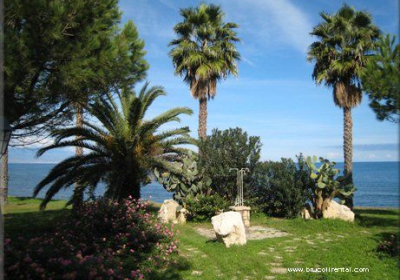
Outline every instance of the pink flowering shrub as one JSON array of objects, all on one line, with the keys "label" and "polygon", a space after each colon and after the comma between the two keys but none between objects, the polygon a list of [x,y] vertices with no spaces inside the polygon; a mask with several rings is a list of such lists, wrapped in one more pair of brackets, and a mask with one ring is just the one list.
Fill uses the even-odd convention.
[{"label": "pink flowering shrub", "polygon": [[390,235],[390,237],[380,242],[378,246],[378,251],[391,256],[396,257],[400,255],[400,244],[399,239],[400,241],[400,236]]},{"label": "pink flowering shrub", "polygon": [[173,229],[158,223],[154,216],[146,212],[147,203],[130,199],[119,202],[103,199],[98,201],[84,204],[80,210],[74,213],[64,221],[59,222],[56,233],[47,233],[29,240],[15,240],[5,239],[5,273],[6,279],[144,279],[149,277],[154,271],[166,268],[170,263],[175,261],[178,251]]}]

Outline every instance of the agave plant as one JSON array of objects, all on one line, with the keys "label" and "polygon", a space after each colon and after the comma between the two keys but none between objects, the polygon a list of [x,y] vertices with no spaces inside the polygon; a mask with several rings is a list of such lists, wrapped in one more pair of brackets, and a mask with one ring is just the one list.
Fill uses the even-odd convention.
[{"label": "agave plant", "polygon": [[36,187],[34,191],[34,197],[46,186],[50,184],[40,208],[44,208],[52,197],[63,188],[70,188],[74,183],[78,183],[70,202],[81,201],[85,191],[94,191],[100,182],[104,182],[106,187],[104,196],[114,199],[122,199],[131,196],[136,199],[140,198],[140,190],[142,185],[150,182],[151,171],[155,168],[166,170],[174,174],[180,171],[172,162],[179,159],[189,150],[178,146],[182,144],[191,144],[195,142],[188,136],[189,129],[185,127],[169,130],[160,131],[161,126],[172,121],[180,121],[179,114],[192,114],[192,109],[180,107],[171,109],[149,120],[144,119],[147,111],[156,98],[166,94],[161,87],[150,87],[146,84],[138,93],[127,91],[117,94],[119,102],[110,94],[105,97],[100,97],[86,108],[92,117],[92,121],[83,121],[83,127],[74,127],[57,130],[52,133],[55,143],[38,151],[39,156],[50,150],[66,147],[81,147],[85,149],[86,153],[68,158],[56,165],[50,172]]}]

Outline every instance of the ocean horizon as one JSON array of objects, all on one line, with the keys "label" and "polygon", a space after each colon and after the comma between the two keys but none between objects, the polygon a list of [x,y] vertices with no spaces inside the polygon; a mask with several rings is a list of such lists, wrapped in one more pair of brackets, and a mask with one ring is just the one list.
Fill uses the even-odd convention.
[{"label": "ocean horizon", "polygon": [[[398,208],[400,203],[399,182],[399,172],[400,162],[391,161],[393,162],[353,162],[353,173],[354,183],[357,189],[354,200],[355,206],[370,207],[385,207]],[[9,163],[9,189],[8,193],[10,196],[25,197],[31,197],[35,187],[48,173],[55,163]],[[166,199],[172,198],[172,193],[167,192],[160,184],[154,182],[148,185],[143,186],[141,191],[143,199],[148,199],[157,202],[162,202]],[[72,189],[62,189],[53,199],[69,199],[72,193]],[[102,195],[104,192],[104,185],[100,184],[96,190],[96,195]],[[343,171],[343,162],[337,162],[336,167]],[[44,198],[46,188],[39,193],[38,198]]]}]

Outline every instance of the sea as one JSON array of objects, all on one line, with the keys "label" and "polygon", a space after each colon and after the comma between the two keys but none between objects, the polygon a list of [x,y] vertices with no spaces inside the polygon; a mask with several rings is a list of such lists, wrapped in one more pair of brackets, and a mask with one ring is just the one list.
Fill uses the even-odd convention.
[{"label": "sea", "polygon": [[[355,195],[354,202],[355,206],[372,207],[399,207],[400,202],[399,195],[399,172],[400,162],[355,162],[353,165],[353,173],[354,183],[357,188]],[[55,164],[45,164],[9,163],[9,196],[31,197],[35,187],[48,173]],[[154,182],[141,188],[142,198],[157,202],[162,202],[166,199],[172,198],[172,194],[168,192],[158,182]],[[54,196],[54,199],[69,199],[72,193],[72,188],[61,190],[58,194]],[[100,184],[96,191],[96,195],[103,195],[105,186]],[[38,196],[40,198],[44,197],[46,189],[43,189]],[[337,163],[336,167],[343,171],[343,163]]]}]

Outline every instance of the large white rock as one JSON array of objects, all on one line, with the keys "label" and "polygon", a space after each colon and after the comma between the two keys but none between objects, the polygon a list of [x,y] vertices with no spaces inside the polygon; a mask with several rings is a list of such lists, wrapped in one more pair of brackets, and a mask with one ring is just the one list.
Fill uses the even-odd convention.
[{"label": "large white rock", "polygon": [[327,208],[323,210],[323,218],[332,219],[339,219],[347,221],[354,222],[354,220],[355,214],[348,207],[344,205],[340,205],[340,204],[333,200],[331,200]]},{"label": "large white rock", "polygon": [[159,219],[164,223],[169,223],[169,222],[173,223],[177,223],[177,209],[180,205],[175,201],[171,199],[167,200],[164,200],[164,201],[159,211],[158,212],[158,219]]},{"label": "large white rock", "polygon": [[225,244],[225,246],[229,248],[232,245],[243,245],[247,243],[245,229],[242,218],[239,212],[228,211],[230,212],[225,212],[216,216],[212,217],[211,221],[214,230],[216,234],[217,239]]}]

